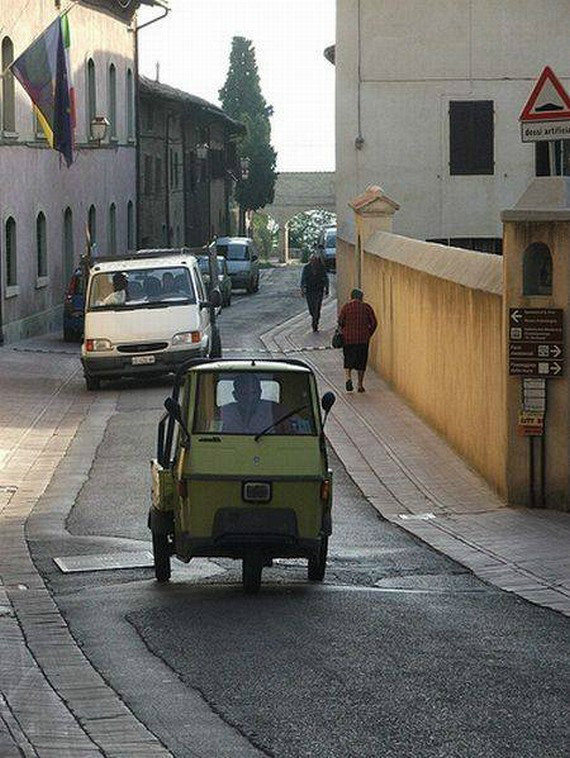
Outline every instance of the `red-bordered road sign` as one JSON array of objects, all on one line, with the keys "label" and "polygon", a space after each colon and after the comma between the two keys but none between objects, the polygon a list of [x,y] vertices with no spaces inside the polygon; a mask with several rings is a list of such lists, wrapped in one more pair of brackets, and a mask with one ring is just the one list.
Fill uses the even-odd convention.
[{"label": "red-bordered road sign", "polygon": [[523,122],[561,120],[570,120],[570,98],[563,86],[550,67],[546,66],[537,81],[519,117],[519,121]]}]

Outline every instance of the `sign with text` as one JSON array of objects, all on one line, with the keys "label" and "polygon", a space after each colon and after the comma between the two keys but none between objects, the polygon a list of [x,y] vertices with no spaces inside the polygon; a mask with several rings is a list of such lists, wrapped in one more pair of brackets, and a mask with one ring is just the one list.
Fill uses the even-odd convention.
[{"label": "sign with text", "polygon": [[552,378],[562,376],[564,367],[563,310],[550,308],[510,308],[509,313],[509,374],[519,376]]},{"label": "sign with text", "polygon": [[544,414],[539,412],[519,411],[518,422],[518,429],[517,429],[519,436],[542,436],[544,433]]}]

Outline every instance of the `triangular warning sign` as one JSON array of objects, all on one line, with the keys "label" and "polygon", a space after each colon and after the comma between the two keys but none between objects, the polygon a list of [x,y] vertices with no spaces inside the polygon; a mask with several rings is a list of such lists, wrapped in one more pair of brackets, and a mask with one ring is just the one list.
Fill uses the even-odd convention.
[{"label": "triangular warning sign", "polygon": [[570,119],[570,98],[559,80],[550,67],[546,66],[539,78],[519,118],[520,121],[545,121],[561,119]]}]

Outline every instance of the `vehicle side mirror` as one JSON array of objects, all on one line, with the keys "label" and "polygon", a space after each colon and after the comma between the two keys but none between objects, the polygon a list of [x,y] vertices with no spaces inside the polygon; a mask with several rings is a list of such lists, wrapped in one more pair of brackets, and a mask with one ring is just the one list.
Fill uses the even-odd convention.
[{"label": "vehicle side mirror", "polygon": [[321,405],[325,413],[325,418],[324,416],[323,425],[329,413],[336,400],[336,397],[334,393],[329,391],[323,394],[321,401]]},{"label": "vehicle side mirror", "polygon": [[215,308],[219,308],[222,304],[221,295],[219,289],[215,288],[210,291],[210,300],[209,304]]}]

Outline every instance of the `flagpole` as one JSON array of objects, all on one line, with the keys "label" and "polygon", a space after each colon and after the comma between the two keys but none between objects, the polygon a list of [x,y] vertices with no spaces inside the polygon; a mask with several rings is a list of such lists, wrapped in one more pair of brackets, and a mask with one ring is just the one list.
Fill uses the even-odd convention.
[{"label": "flagpole", "polygon": [[[67,14],[76,6],[82,1],[80,0],[72,0],[71,4],[65,9],[58,14],[57,14],[56,18],[61,18]],[[39,32],[26,47],[26,49],[35,43],[44,33],[47,27]],[[10,68],[13,62],[13,60],[7,67],[0,72],[0,79],[4,78],[7,73],[11,73]],[[56,20],[54,19],[49,24]]]}]

